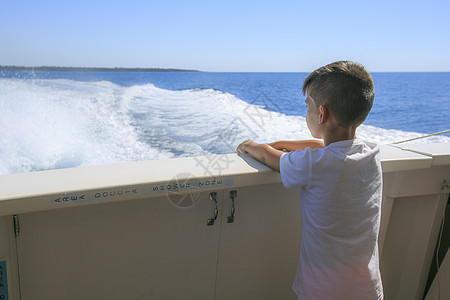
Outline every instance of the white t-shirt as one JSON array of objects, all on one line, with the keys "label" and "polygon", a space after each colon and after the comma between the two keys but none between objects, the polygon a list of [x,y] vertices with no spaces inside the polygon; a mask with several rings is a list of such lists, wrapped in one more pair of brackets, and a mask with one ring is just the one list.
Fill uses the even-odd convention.
[{"label": "white t-shirt", "polygon": [[378,244],[377,245],[380,219],[382,190],[381,169],[378,147],[373,147],[357,139],[335,142],[322,149],[308,149],[283,154],[280,160],[280,172],[283,183],[286,188],[300,187],[301,214],[302,218],[301,242],[297,274],[293,287],[300,300],[313,299],[367,299],[374,300],[383,298],[383,291],[379,269]]}]

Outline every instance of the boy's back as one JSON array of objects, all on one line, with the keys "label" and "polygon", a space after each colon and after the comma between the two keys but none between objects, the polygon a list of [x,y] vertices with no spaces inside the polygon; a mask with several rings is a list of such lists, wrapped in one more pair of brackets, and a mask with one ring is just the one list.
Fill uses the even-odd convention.
[{"label": "boy's back", "polygon": [[300,299],[381,299],[383,294],[379,271],[377,245],[381,199],[381,170],[378,155],[378,148],[373,149],[358,139],[335,142],[323,149],[307,149],[284,154],[280,160],[280,170],[284,185],[289,187],[301,186],[302,231],[299,264],[296,280],[293,287]]},{"label": "boy's back", "polygon": [[381,167],[378,156],[378,149],[369,146],[356,138],[356,129],[363,123],[372,107],[375,94],[372,77],[362,65],[347,61],[338,61],[317,69],[305,79],[302,90],[306,96],[305,103],[307,107],[306,123],[313,137],[322,140],[298,141],[280,141],[269,144],[259,144],[252,141],[244,141],[236,150],[241,153],[248,153],[280,173],[284,184],[287,188],[297,186],[301,187],[302,230],[299,266],[293,288],[301,299],[382,299],[383,295],[379,266],[377,241],[380,221],[381,193]]}]

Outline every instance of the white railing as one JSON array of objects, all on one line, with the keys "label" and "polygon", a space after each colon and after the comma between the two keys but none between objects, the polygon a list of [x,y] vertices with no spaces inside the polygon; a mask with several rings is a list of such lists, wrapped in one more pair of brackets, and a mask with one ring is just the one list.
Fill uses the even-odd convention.
[{"label": "white railing", "polygon": [[[298,190],[285,190],[277,173],[246,155],[229,154],[47,171],[0,176],[0,267],[7,268],[5,272],[10,299],[98,299],[146,298],[185,299],[295,299],[290,287],[297,265],[300,228]],[[382,273],[386,299],[422,299],[449,192],[443,181],[450,182],[450,144],[404,144],[400,146],[385,145],[380,147],[384,180],[382,221],[379,240]],[[428,296],[439,294],[441,298],[449,297],[448,288],[435,279]],[[450,268],[447,256],[438,274],[441,282],[449,277]]]}]

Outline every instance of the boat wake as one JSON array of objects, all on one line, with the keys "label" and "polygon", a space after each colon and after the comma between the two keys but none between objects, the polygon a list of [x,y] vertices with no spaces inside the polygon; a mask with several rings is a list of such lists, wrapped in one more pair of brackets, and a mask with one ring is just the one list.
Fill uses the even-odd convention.
[{"label": "boat wake", "polygon": [[[42,170],[179,157],[229,153],[234,152],[237,145],[244,140],[251,139],[261,142],[267,142],[283,139],[311,139],[304,117],[283,114],[264,94],[259,95],[255,105],[244,101],[231,94],[211,89],[194,89],[174,91],[158,88],[151,84],[124,87],[107,81],[97,81],[85,82],[62,79],[39,79],[29,80],[0,78],[0,107],[2,114],[0,121],[0,175]],[[360,138],[377,143],[390,143],[423,135],[419,133],[385,129],[362,125],[357,133]],[[445,136],[436,136],[420,142],[449,142],[450,138]]]}]

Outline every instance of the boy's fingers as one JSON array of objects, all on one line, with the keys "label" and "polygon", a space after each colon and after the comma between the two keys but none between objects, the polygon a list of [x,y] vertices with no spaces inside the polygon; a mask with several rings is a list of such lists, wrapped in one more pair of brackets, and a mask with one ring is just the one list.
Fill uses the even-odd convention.
[{"label": "boy's fingers", "polygon": [[237,147],[237,150],[236,148],[237,153],[247,153],[247,151],[245,151],[245,145],[249,143],[250,141],[251,140],[247,140],[243,142]]},{"label": "boy's fingers", "polygon": [[238,154],[239,153],[243,153],[246,152],[242,149],[242,147],[243,149],[242,144],[238,146],[236,150]]},{"label": "boy's fingers", "polygon": [[270,142],[272,143],[268,143],[268,145],[276,149],[279,149],[276,147],[277,143],[278,142]]}]

